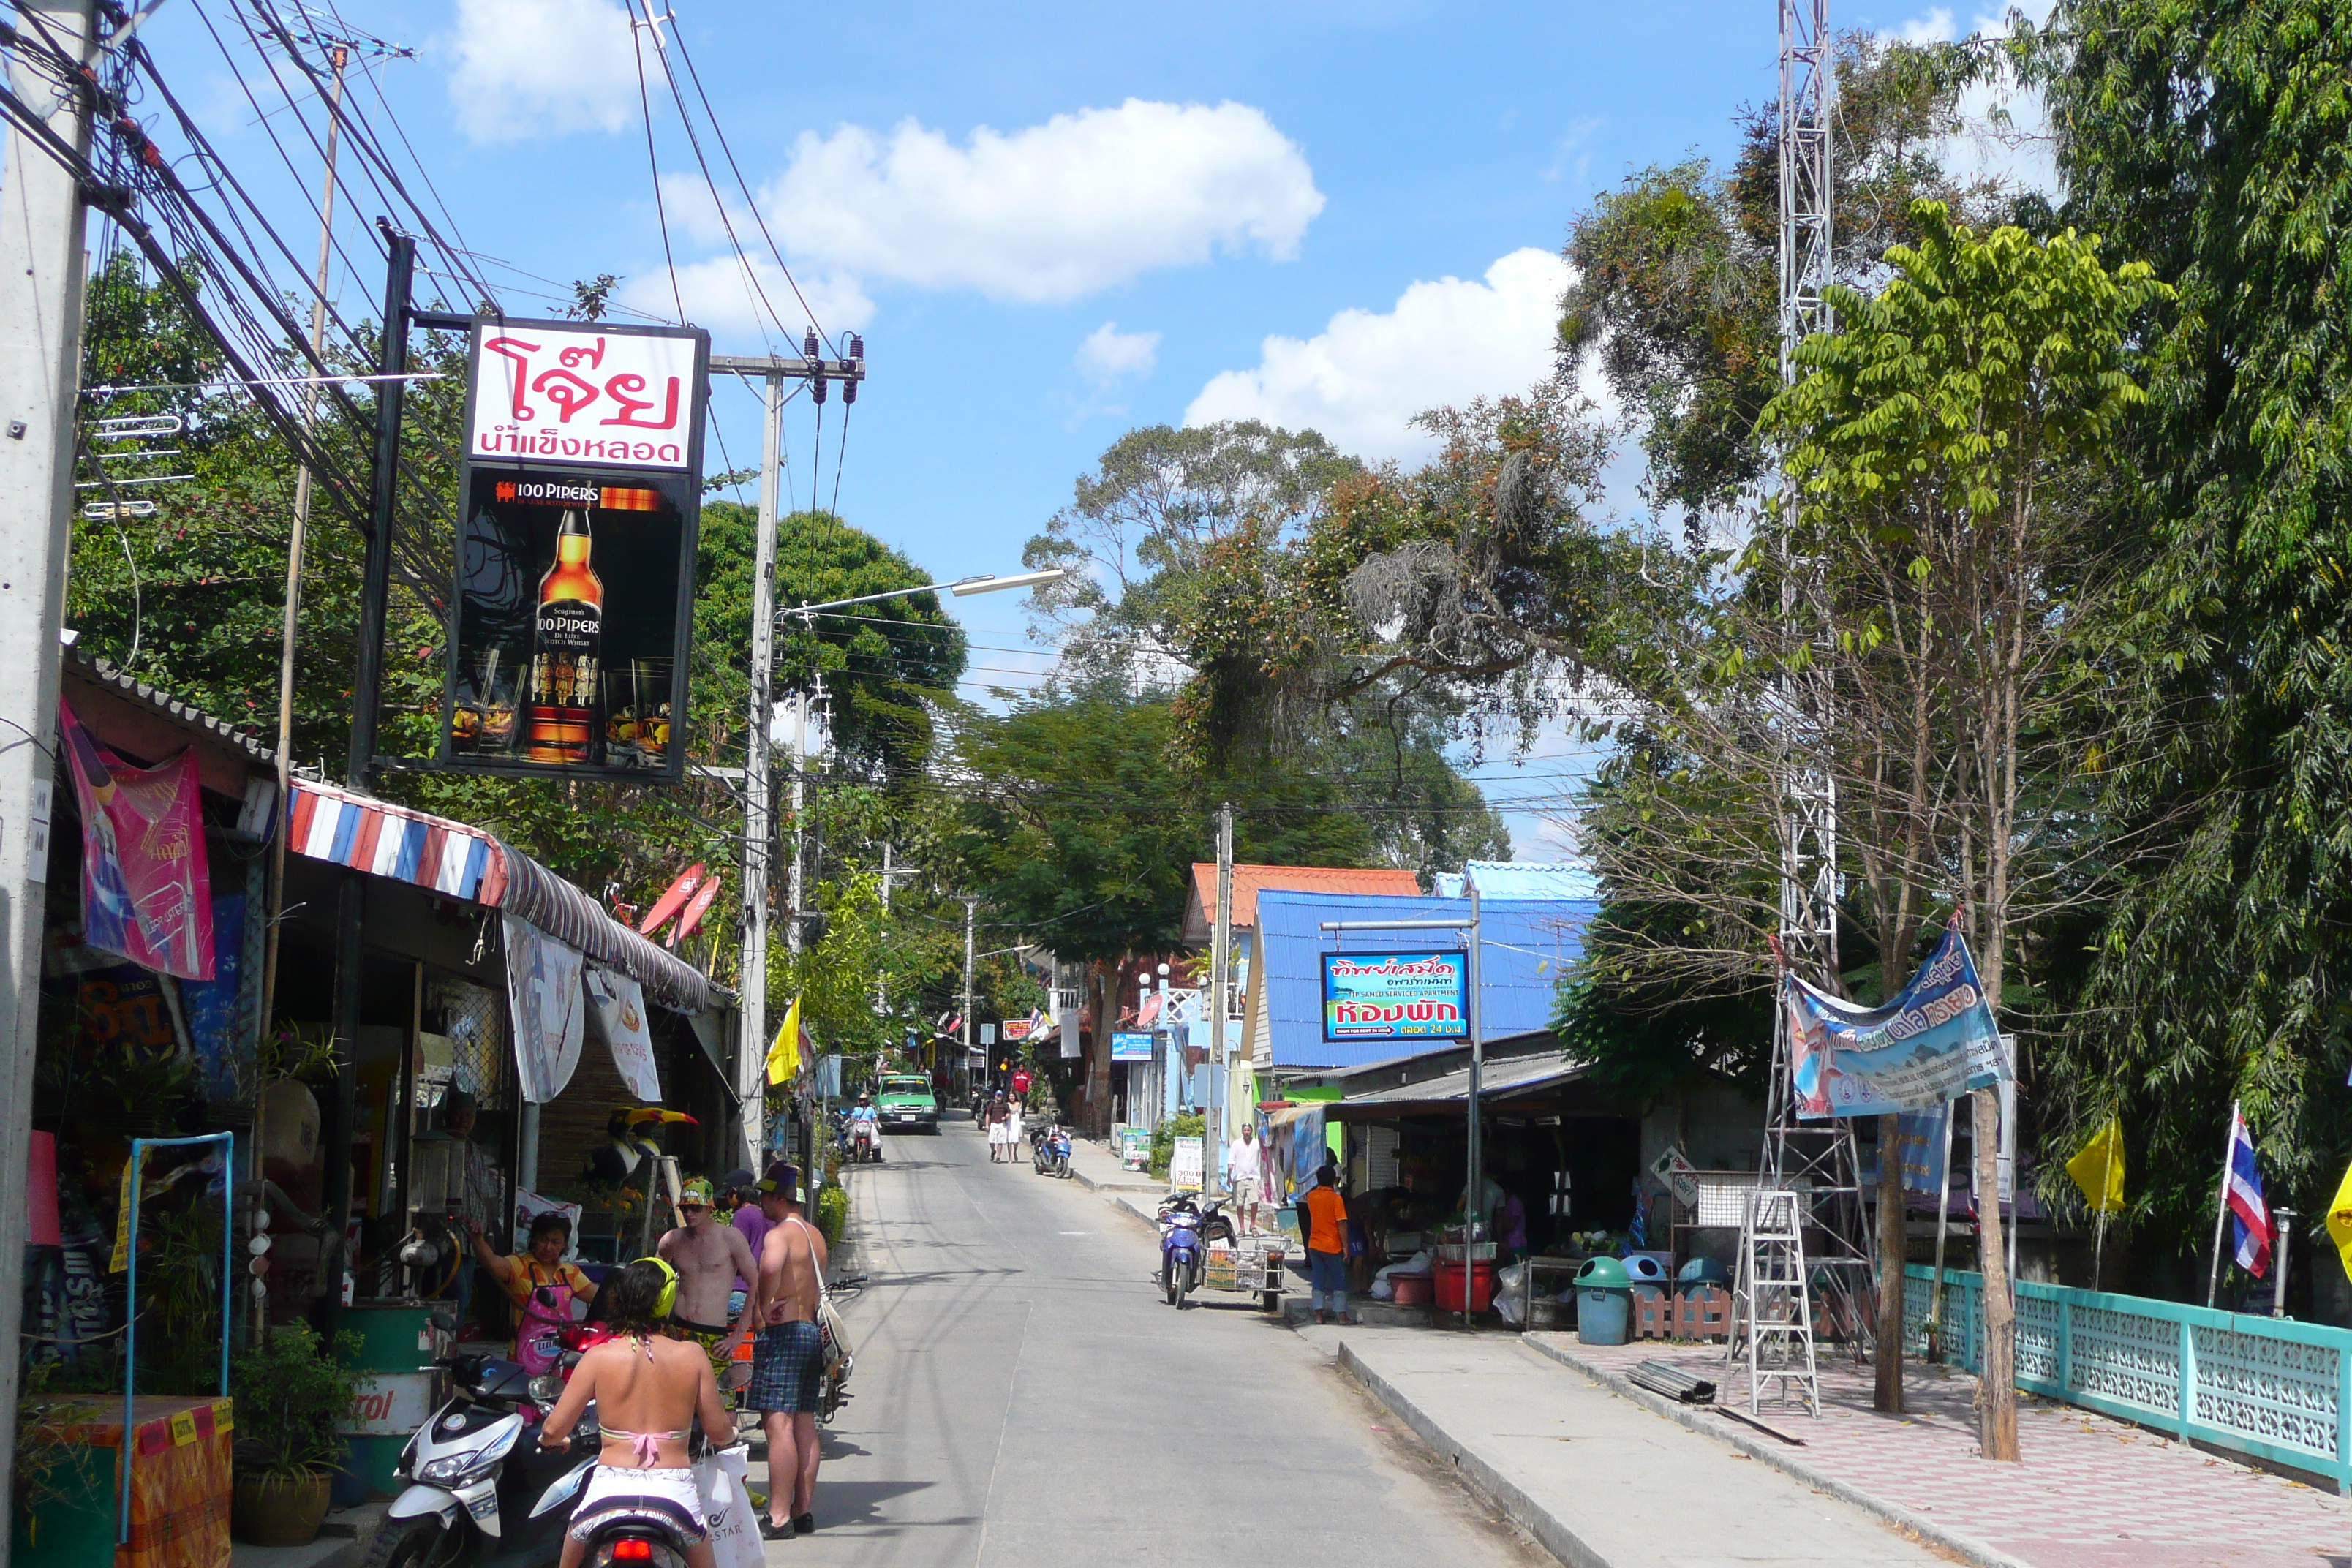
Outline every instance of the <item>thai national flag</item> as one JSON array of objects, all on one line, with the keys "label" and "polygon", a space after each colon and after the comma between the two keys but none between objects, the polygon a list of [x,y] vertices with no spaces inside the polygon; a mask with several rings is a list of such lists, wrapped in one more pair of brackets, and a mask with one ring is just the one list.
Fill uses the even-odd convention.
[{"label": "thai national flag", "polygon": [[2272,1255],[2273,1227],[2264,1196],[2254,1150],[2242,1114],[2234,1110],[2225,1191],[2226,1202],[2235,1222],[2235,1258],[2240,1267],[2259,1279],[2266,1273]]}]

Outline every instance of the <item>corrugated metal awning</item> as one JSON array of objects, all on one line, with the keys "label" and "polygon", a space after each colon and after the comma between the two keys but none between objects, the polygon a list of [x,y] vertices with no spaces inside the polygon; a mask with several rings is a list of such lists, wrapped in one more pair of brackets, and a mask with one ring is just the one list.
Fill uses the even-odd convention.
[{"label": "corrugated metal awning", "polygon": [[693,967],[616,921],[589,895],[514,848],[499,844],[506,864],[505,889],[498,907],[593,959],[622,972],[641,983],[649,1000],[673,1010],[693,1014],[728,1000],[727,994]]}]

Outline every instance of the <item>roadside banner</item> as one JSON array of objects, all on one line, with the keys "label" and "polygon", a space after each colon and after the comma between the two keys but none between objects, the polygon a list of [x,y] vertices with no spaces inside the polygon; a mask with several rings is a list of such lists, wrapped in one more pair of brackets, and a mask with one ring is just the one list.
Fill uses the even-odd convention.
[{"label": "roadside banner", "polygon": [[511,915],[501,915],[506,942],[506,977],[515,1036],[515,1051],[523,1099],[532,1104],[545,1103],[559,1095],[573,1075],[581,1055],[585,1026],[582,954]]},{"label": "roadside banner", "polygon": [[210,882],[200,802],[197,763],[193,747],[151,770],[133,767],[94,741],[62,697],[59,700],[59,742],[70,766],[83,834],[83,941],[147,969],[185,980],[213,980],[215,963]]},{"label": "roadside banner", "polygon": [[1906,989],[1884,1007],[1864,1008],[1837,998],[1791,974],[1784,976],[1783,1001],[1791,1040],[1794,1085],[1800,1117],[1807,1120],[1931,1110],[1969,1091],[2012,1080],[2013,1072],[1966,942],[1957,929],[1948,931]]},{"label": "roadside banner", "polygon": [[587,964],[583,975],[589,1006],[589,1021],[609,1047],[616,1069],[634,1095],[645,1102],[659,1104],[662,1095],[640,983],[634,978],[594,964]]},{"label": "roadside banner", "polygon": [[1177,1137],[1173,1142],[1170,1172],[1171,1190],[1181,1192],[1200,1192],[1203,1185],[1204,1140],[1200,1136]]}]

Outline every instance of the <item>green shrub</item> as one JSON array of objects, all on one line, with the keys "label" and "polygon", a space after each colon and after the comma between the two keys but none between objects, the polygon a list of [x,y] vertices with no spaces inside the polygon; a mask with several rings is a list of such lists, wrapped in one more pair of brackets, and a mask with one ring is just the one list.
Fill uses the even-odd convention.
[{"label": "green shrub", "polygon": [[1150,1154],[1150,1173],[1154,1178],[1165,1180],[1169,1175],[1172,1161],[1173,1143],[1178,1137],[1205,1137],[1205,1116],[1197,1112],[1184,1112],[1160,1123],[1153,1132]]},{"label": "green shrub", "polygon": [[325,1343],[307,1324],[295,1322],[270,1330],[259,1347],[237,1352],[231,1368],[239,1469],[285,1481],[324,1474],[342,1462],[346,1444],[336,1429],[345,1421],[352,1396],[368,1379],[344,1364],[362,1352],[361,1336],[348,1332],[336,1335],[335,1355],[327,1354]]},{"label": "green shrub", "polygon": [[836,1185],[824,1188],[818,1195],[816,1202],[816,1223],[829,1247],[838,1245],[845,1229],[848,1207],[848,1195],[845,1189]]}]

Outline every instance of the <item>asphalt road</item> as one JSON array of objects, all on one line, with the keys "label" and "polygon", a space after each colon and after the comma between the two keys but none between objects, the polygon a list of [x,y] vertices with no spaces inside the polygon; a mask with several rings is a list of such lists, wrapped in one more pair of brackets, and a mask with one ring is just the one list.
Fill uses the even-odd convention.
[{"label": "asphalt road", "polygon": [[873,1283],[845,1308],[856,1356],[852,1401],[825,1432],[814,1536],[766,1546],[770,1563],[1062,1565],[1083,1568],[1117,1564],[1381,1568],[1552,1564],[1552,1560],[1496,1519],[1302,1338],[1250,1310],[1215,1306],[1170,1309],[1150,1281],[1157,1244],[1145,1226],[1076,1184],[1036,1177],[1025,1163],[992,1166],[974,1128],[954,1121],[935,1137],[891,1136],[886,1164],[849,1172],[856,1261]]}]

